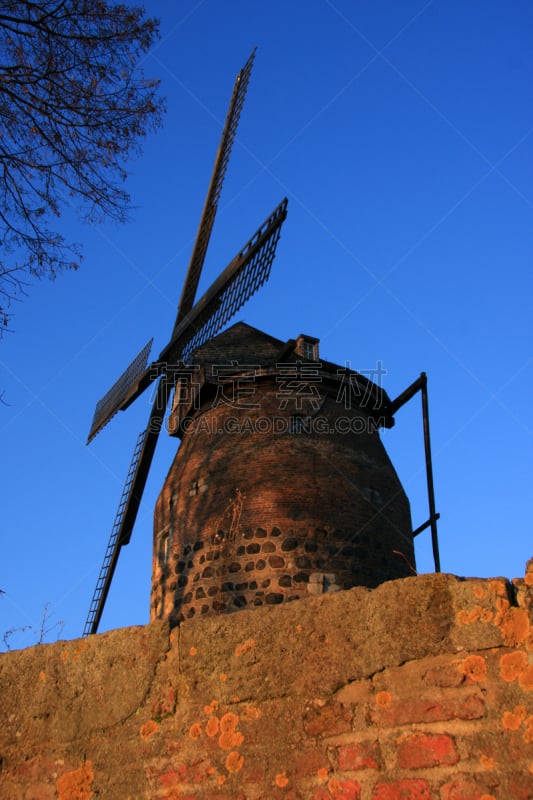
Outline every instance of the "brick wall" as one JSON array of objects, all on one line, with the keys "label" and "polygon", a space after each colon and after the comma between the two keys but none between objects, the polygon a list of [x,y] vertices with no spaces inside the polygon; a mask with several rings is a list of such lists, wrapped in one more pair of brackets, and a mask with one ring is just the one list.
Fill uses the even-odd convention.
[{"label": "brick wall", "polygon": [[283,605],[188,621],[173,629],[162,623],[0,655],[0,797],[4,800],[134,800],[430,800],[527,800],[533,797],[533,639],[532,635],[533,561],[523,581],[460,579],[450,575],[430,575],[387,582],[372,591],[361,587]]}]

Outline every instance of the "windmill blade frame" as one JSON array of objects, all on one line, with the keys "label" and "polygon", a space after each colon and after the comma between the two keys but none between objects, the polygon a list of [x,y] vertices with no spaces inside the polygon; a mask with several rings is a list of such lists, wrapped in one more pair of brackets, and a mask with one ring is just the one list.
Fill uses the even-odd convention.
[{"label": "windmill blade frame", "polygon": [[153,341],[153,337],[141,350],[105,395],[97,402],[87,441],[87,445],[112,418],[125,403],[132,389],[146,372],[146,367]]},{"label": "windmill blade frame", "polygon": [[173,339],[160,355],[159,361],[163,363],[174,363],[178,361],[187,361],[193,351],[210,338],[216,335],[221,329],[260,287],[268,280],[277,245],[281,232],[281,227],[287,215],[288,198],[284,198],[195,305],[189,314],[177,328]]},{"label": "windmill blade frame", "polygon": [[254,49],[245,65],[236,77],[232,94],[224,125],[202,214],[178,307],[178,311],[173,331],[193,307],[195,297],[208,245],[229,160],[253,65],[256,50]]}]

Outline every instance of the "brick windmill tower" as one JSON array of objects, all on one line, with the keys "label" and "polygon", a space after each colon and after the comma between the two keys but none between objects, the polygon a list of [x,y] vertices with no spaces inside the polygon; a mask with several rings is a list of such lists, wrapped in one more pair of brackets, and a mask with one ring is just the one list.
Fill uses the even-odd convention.
[{"label": "brick windmill tower", "polygon": [[414,574],[413,534],[408,500],[380,439],[379,428],[392,426],[391,402],[381,387],[358,373],[320,359],[318,339],[304,336],[284,342],[239,322],[198,349],[180,378],[169,423],[169,433],[182,439],[155,508],[151,619],[168,618],[175,623],[188,618],[283,602],[358,585],[373,587],[384,581]]},{"label": "brick windmill tower", "polygon": [[420,388],[426,401],[424,376],[392,403],[381,386],[356,372],[321,359],[317,338],[302,335],[284,342],[241,322],[219,334],[223,327],[268,277],[288,204],[284,199],[199,301],[193,303],[254,58],[254,52],[237,77],[171,338],[156,362],[147,365],[150,342],[96,407],[89,442],[117,411],[126,409],[154,379],[159,382],[147,428],[139,436],[83,634],[96,633],[122,546],[129,542],[158,436],[171,398],[168,433],[182,440],[155,508],[151,619],[168,618],[172,624],[197,616],[230,612],[248,607],[277,604],[315,594],[363,585],[373,587],[385,581],[414,573],[414,535],[431,524],[437,568],[436,521],[430,482],[429,434],[426,438],[430,519],[416,531],[412,530],[409,503],[379,437],[380,428],[393,426],[393,413]]}]

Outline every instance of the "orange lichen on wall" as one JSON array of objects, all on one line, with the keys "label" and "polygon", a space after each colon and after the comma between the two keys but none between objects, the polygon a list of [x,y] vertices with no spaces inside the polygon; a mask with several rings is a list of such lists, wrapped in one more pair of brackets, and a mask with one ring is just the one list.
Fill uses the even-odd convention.
[{"label": "orange lichen on wall", "polygon": [[154,720],[150,720],[142,725],[141,724],[140,730],[140,734],[143,739],[146,740],[150,738],[156,733],[160,726]]},{"label": "orange lichen on wall", "polygon": [[231,751],[228,755],[225,762],[227,770],[231,773],[235,773],[241,770],[244,762],[244,756],[235,751]]},{"label": "orange lichen on wall", "polygon": [[530,630],[530,625],[528,615],[525,609],[513,607],[506,609],[498,626],[502,632],[504,643],[510,646],[516,646],[522,644],[528,637]]},{"label": "orange lichen on wall", "polygon": [[188,737],[194,740],[199,739],[202,733],[202,729],[199,723],[196,722],[190,727]]},{"label": "orange lichen on wall", "polygon": [[483,753],[480,758],[480,764],[483,769],[490,770],[494,769],[495,761],[494,757],[490,757]]},{"label": "orange lichen on wall", "polygon": [[220,725],[222,732],[233,732],[238,724],[239,718],[236,714],[231,712],[227,712],[220,720]]},{"label": "orange lichen on wall", "polygon": [[217,716],[211,716],[208,721],[205,728],[205,731],[208,737],[212,738],[216,736],[219,730],[219,721]]},{"label": "orange lichen on wall", "polygon": [[284,788],[289,782],[289,780],[286,774],[285,770],[280,773],[279,773],[275,776],[275,780],[276,786],[280,788]]},{"label": "orange lichen on wall", "polygon": [[478,655],[469,655],[464,661],[462,665],[462,670],[465,675],[476,682],[482,682],[486,680],[487,676],[486,664],[484,658]]},{"label": "orange lichen on wall", "polygon": [[253,706],[247,706],[242,714],[242,718],[247,721],[255,721],[261,718],[262,712],[257,708]]},{"label": "orange lichen on wall", "polygon": [[480,585],[474,586],[472,591],[477,600],[484,600],[491,592],[495,597],[495,605],[496,611],[479,604],[475,604],[471,608],[459,610],[456,615],[457,624],[468,625],[480,622],[494,624],[501,632],[504,644],[511,646],[518,646],[525,642],[531,641],[531,628],[527,611],[523,608],[511,606],[504,581],[495,579],[488,582],[488,589]]},{"label": "orange lichen on wall", "polygon": [[526,716],[526,710],[525,706],[521,705],[515,707],[514,711],[507,711],[502,714],[502,721],[503,727],[508,730],[518,730],[520,727]]},{"label": "orange lichen on wall", "polygon": [[459,611],[456,616],[457,621],[459,624],[466,625],[472,624],[478,622],[488,623],[492,621],[494,616],[493,611],[480,605],[476,605],[468,610],[464,609]]},{"label": "orange lichen on wall", "polygon": [[[188,739],[199,740],[204,734],[213,741],[218,736],[217,744],[222,751],[230,751],[225,758],[225,767],[229,773],[235,773],[241,770],[244,763],[244,756],[236,750],[243,744],[245,736],[237,729],[241,718],[230,710],[219,717],[216,713],[219,709],[220,703],[215,699],[203,706],[203,710],[208,720],[203,722],[195,721],[188,729]],[[248,722],[260,719],[262,712],[254,706],[246,706],[242,715],[242,719]],[[219,775],[218,780],[219,786],[227,780],[227,776]],[[209,775],[215,768],[211,765],[207,771]]]},{"label": "orange lichen on wall", "polygon": [[500,597],[496,597],[496,614],[494,619],[494,623],[498,628],[502,621],[510,606],[508,599]]},{"label": "orange lichen on wall", "polygon": [[239,717],[231,712],[227,712],[220,720],[220,725],[221,735],[218,741],[220,748],[228,750],[240,746],[244,740],[243,734],[235,730],[239,721]]},{"label": "orange lichen on wall", "polygon": [[255,640],[251,638],[246,641],[235,648],[235,656],[239,657],[248,651],[252,649],[255,645]]},{"label": "orange lichen on wall", "polygon": [[505,597],[507,592],[505,582],[498,579],[488,580],[488,589],[492,592],[497,596],[501,597]]},{"label": "orange lichen on wall", "polygon": [[91,761],[86,761],[82,766],[75,770],[66,773],[59,778],[56,785],[58,796],[58,800],[89,800],[93,797],[92,784],[93,786],[94,775]]},{"label": "orange lichen on wall", "polygon": [[500,674],[503,680],[510,683],[520,677],[523,672],[528,668],[527,655],[522,651],[514,651],[514,652],[504,654],[500,659]]},{"label": "orange lichen on wall", "polygon": [[519,684],[524,690],[529,691],[533,691],[533,664],[528,664],[526,668],[522,672],[519,676]]},{"label": "orange lichen on wall", "polygon": [[217,711],[219,707],[219,703],[217,700],[213,700],[210,704],[204,706],[204,713],[208,716],[212,715]]},{"label": "orange lichen on wall", "polygon": [[375,700],[376,704],[384,708],[388,708],[392,702],[392,697],[390,693],[386,691],[381,691],[376,695]]}]

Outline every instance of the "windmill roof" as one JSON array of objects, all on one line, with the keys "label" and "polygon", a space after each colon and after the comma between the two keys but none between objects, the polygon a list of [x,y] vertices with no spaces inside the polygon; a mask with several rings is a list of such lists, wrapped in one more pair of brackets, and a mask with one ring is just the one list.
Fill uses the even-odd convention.
[{"label": "windmill roof", "polygon": [[[310,361],[301,355],[297,348],[298,342],[296,338],[283,341],[243,322],[238,322],[197,349],[191,356],[192,364],[202,367],[210,367],[214,365],[233,365],[237,369],[255,367],[268,369],[283,364]],[[323,359],[319,357],[315,360],[321,364],[321,376],[329,375],[334,380],[342,380],[342,375],[353,375],[361,385],[373,385],[386,405],[390,404],[390,399],[381,385],[377,385],[370,379],[344,365],[340,365]],[[307,341],[318,343],[320,339],[310,336],[304,336]]]},{"label": "windmill roof", "polygon": [[244,366],[248,365],[269,366],[279,360],[286,343],[243,322],[238,322],[197,349],[191,356],[191,361],[195,364],[202,366],[209,364],[225,364],[237,362],[236,366],[240,365]]},{"label": "windmill roof", "polygon": [[390,412],[390,399],[382,386],[354,370],[324,360],[319,357],[311,361],[302,355],[301,341],[318,344],[318,338],[303,335],[285,342],[243,322],[238,322],[204,344],[192,353],[187,365],[199,371],[200,377],[195,380],[200,392],[195,396],[193,405],[192,397],[187,391],[171,413],[168,425],[169,434],[176,436],[182,436],[181,421],[192,409],[200,408],[200,395],[203,401],[217,393],[219,384],[232,380],[242,372],[249,375],[251,371],[258,380],[275,380],[281,369],[291,364],[320,368],[320,372],[306,377],[312,382],[318,380],[326,391],[338,397],[340,390],[349,391],[369,415],[377,414],[387,428],[395,423]]}]

